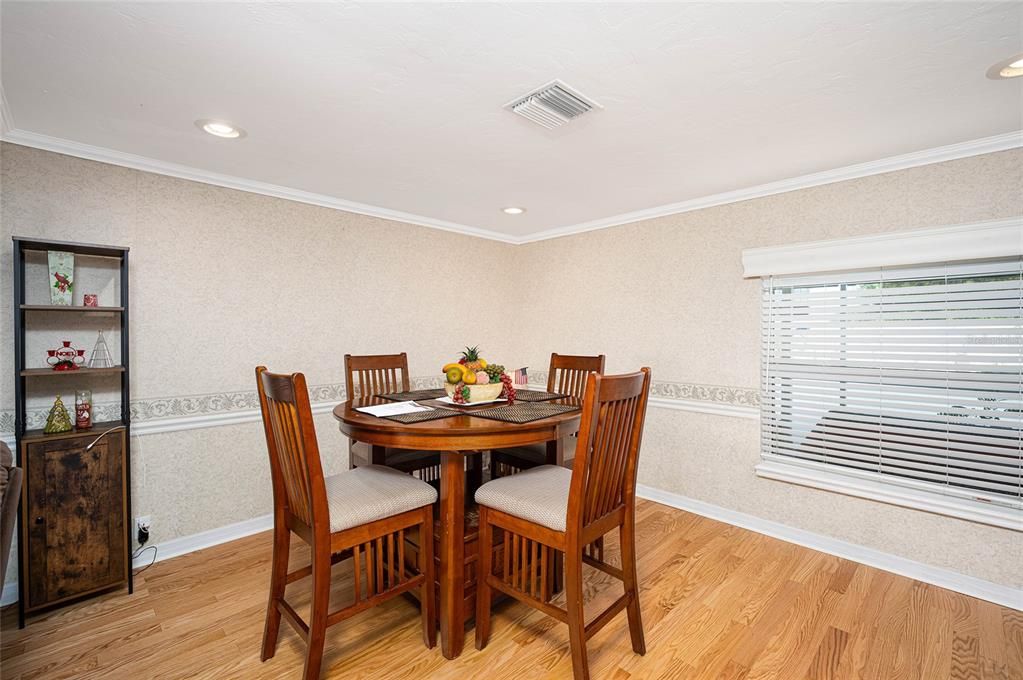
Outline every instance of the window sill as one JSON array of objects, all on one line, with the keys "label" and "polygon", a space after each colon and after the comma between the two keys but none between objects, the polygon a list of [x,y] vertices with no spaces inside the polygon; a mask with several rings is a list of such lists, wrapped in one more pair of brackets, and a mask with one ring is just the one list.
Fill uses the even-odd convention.
[{"label": "window sill", "polygon": [[1017,531],[1023,531],[1023,510],[966,498],[961,498],[932,491],[875,479],[868,473],[863,475],[838,473],[828,470],[766,458],[754,467],[758,477],[776,480],[934,513]]}]

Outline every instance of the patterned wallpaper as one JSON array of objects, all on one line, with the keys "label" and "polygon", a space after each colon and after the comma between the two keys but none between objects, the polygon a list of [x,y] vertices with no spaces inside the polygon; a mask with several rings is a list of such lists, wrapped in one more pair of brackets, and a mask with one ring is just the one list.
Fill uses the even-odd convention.
[{"label": "patterned wallpaper", "polygon": [[[465,343],[480,344],[490,357],[509,366],[546,367],[552,350],[578,354],[606,353],[611,374],[651,365],[657,400],[756,407],[759,378],[759,285],[742,277],[742,248],[954,224],[1023,214],[1023,150],[1003,152],[856,179],[517,247],[3,144],[3,228],[20,234],[132,246],[133,414],[137,422],[255,410],[252,367],[258,364],[304,371],[313,388],[312,401],[341,401],[340,366],[344,352],[407,351],[419,388],[437,384],[440,366]],[[669,492],[999,583],[1022,585],[1018,562],[1023,534],[755,477],[753,468],[759,459],[759,425],[755,420],[676,410],[650,409],[644,439],[639,481]],[[147,435],[132,443],[133,511],[152,516],[157,542],[224,526],[270,512],[270,487],[261,427],[248,423]],[[1,307],[0,319],[0,431],[13,426],[11,307]],[[330,413],[317,416],[317,431],[328,474],[347,467],[346,443]],[[446,275],[447,262],[468,252],[492,269],[487,290],[469,291]],[[0,300],[10,300],[10,245],[0,256]],[[483,299],[487,312],[467,314],[465,301],[471,294]],[[43,404],[31,416],[38,425]]]},{"label": "patterned wallpaper", "polygon": [[[138,423],[172,418],[227,414],[259,409],[257,392],[252,390],[194,395],[173,396],[131,400],[132,423]],[[759,390],[749,388],[654,381],[650,397],[669,400],[706,402],[733,406],[759,408]],[[311,403],[338,403],[348,399],[345,383],[309,386]],[[94,421],[99,422],[120,419],[120,401],[106,401],[94,403]],[[411,378],[412,389],[428,389],[441,387],[443,378],[439,376],[424,376]],[[49,408],[36,408],[28,410],[28,429],[43,428]],[[0,434],[12,433],[14,429],[14,410],[0,410]],[[530,381],[535,384],[547,383],[547,371],[530,371]]]}]

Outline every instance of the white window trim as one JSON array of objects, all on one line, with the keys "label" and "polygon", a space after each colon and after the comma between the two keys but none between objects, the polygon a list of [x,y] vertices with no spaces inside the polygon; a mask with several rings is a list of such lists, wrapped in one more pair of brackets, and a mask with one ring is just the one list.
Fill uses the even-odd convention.
[{"label": "white window trim", "polygon": [[[1023,256],[1023,215],[1004,219],[935,228],[743,250],[742,257],[745,278],[937,263]],[[861,471],[836,472],[825,466],[807,462],[796,463],[767,455],[754,467],[757,476],[939,514],[1023,532],[1023,512],[1019,508],[995,504],[944,493],[889,477]]]},{"label": "white window trim", "polygon": [[787,274],[804,274],[833,271],[1021,256],[1023,252],[1023,215],[1004,219],[927,229],[779,246],[746,249],[741,252],[745,278]]},{"label": "white window trim", "polygon": [[819,489],[958,518],[1017,531],[1023,531],[1023,514],[1019,509],[944,494],[895,482],[888,477],[874,479],[871,473],[852,471],[839,473],[814,467],[812,463],[800,464],[765,458],[755,468],[757,476]]}]

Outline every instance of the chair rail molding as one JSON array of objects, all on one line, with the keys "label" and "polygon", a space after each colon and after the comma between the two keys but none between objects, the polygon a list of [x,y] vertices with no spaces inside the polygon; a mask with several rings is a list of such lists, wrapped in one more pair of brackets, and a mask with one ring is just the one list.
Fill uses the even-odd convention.
[{"label": "chair rail molding", "polygon": [[1023,256],[1023,215],[1003,219],[857,237],[746,249],[741,255],[746,278],[788,274],[807,274],[821,272],[1007,257]]},{"label": "chair rail molding", "polygon": [[[139,436],[255,422],[261,418],[255,390],[132,400],[131,406],[132,436]],[[649,402],[651,407],[732,417],[759,419],[759,391],[755,388],[654,381]],[[344,383],[310,386],[310,396],[314,415],[327,413],[348,398]],[[14,447],[14,410],[0,410],[0,439]],[[104,402],[93,405],[96,420],[119,420],[119,402]],[[437,375],[411,378],[412,389],[433,389],[442,387],[442,378]],[[28,429],[42,428],[50,407],[40,407],[28,411]],[[529,388],[546,390],[546,372],[534,372]]]}]

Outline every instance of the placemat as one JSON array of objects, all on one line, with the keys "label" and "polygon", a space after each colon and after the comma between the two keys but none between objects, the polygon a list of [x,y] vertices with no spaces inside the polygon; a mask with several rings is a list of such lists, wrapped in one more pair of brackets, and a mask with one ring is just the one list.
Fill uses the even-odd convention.
[{"label": "placemat", "polygon": [[411,424],[441,419],[460,415],[459,412],[445,409],[435,409],[430,411],[426,411],[416,412],[384,417],[386,419],[407,424]]},{"label": "placemat", "polygon": [[527,402],[508,406],[468,411],[468,415],[483,418],[519,424],[523,424],[568,412],[580,410],[578,406],[558,404],[540,403],[531,403]]},{"label": "placemat", "polygon": [[424,389],[388,394],[377,395],[382,398],[393,401],[410,401],[434,399],[446,396],[445,389]]},{"label": "placemat", "polygon": [[516,401],[529,402],[539,402],[561,398],[569,395],[536,390],[516,390]]}]

